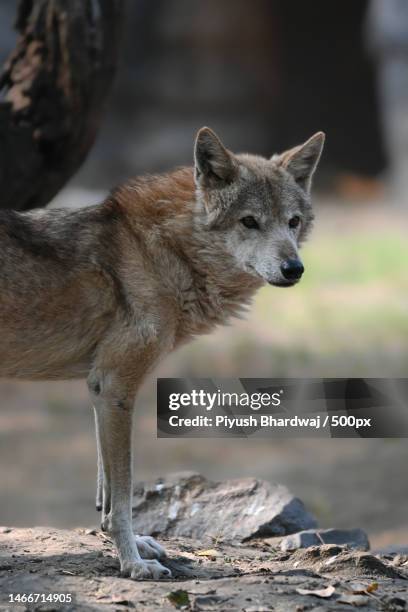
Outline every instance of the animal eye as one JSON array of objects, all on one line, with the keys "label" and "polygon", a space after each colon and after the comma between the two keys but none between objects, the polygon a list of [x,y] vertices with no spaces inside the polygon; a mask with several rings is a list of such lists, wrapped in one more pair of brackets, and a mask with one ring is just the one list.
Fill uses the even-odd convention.
[{"label": "animal eye", "polygon": [[298,215],[294,215],[289,221],[289,227],[292,228],[296,228],[299,226],[300,222],[300,218]]},{"label": "animal eye", "polygon": [[252,216],[246,216],[240,220],[241,222],[246,228],[251,229],[259,229],[259,225],[255,218]]}]

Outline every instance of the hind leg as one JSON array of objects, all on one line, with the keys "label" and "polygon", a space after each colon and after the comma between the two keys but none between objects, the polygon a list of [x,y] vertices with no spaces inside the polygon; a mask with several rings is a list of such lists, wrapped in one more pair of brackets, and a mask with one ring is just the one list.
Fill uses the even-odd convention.
[{"label": "hind leg", "polygon": [[96,410],[94,407],[95,427],[96,436],[97,456],[97,479],[96,500],[95,502],[97,511],[102,511],[103,503],[103,489],[104,481],[103,466],[101,450],[101,444],[99,430],[97,414]]}]

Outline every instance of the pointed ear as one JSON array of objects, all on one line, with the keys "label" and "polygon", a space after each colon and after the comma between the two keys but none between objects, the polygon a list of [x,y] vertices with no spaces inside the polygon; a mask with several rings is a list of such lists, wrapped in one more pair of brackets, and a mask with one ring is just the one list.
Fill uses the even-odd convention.
[{"label": "pointed ear", "polygon": [[231,182],[234,178],[236,174],[236,163],[233,154],[226,149],[216,134],[209,127],[203,127],[197,133],[194,150],[195,170],[195,176],[197,184],[212,187],[222,186],[222,184]]},{"label": "pointed ear", "polygon": [[295,180],[305,191],[309,192],[311,187],[311,180],[319,161],[325,140],[325,134],[322,132],[318,132],[303,144],[295,147],[277,156],[272,158],[276,162],[287,170],[293,176]]}]

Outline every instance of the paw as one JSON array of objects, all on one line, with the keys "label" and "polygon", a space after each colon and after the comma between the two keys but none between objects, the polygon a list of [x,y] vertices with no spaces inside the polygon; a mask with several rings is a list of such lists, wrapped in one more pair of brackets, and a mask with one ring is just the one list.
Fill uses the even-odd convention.
[{"label": "paw", "polygon": [[145,560],[141,559],[139,560],[123,562],[121,566],[121,574],[125,577],[129,577],[134,580],[158,580],[171,577],[171,573],[169,569],[160,564],[157,560]]},{"label": "paw", "polygon": [[166,557],[166,553],[164,548],[151,536],[140,536],[136,535],[135,540],[140,556],[144,559],[162,559]]}]

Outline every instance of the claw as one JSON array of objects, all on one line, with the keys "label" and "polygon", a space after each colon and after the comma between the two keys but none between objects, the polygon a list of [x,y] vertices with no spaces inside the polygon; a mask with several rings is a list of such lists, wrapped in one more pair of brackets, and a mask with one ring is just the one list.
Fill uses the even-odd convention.
[{"label": "claw", "polygon": [[171,573],[169,569],[160,564],[157,560],[147,560],[139,559],[141,560],[127,561],[122,564],[121,571],[122,576],[129,577],[134,580],[158,580],[171,577]]}]

